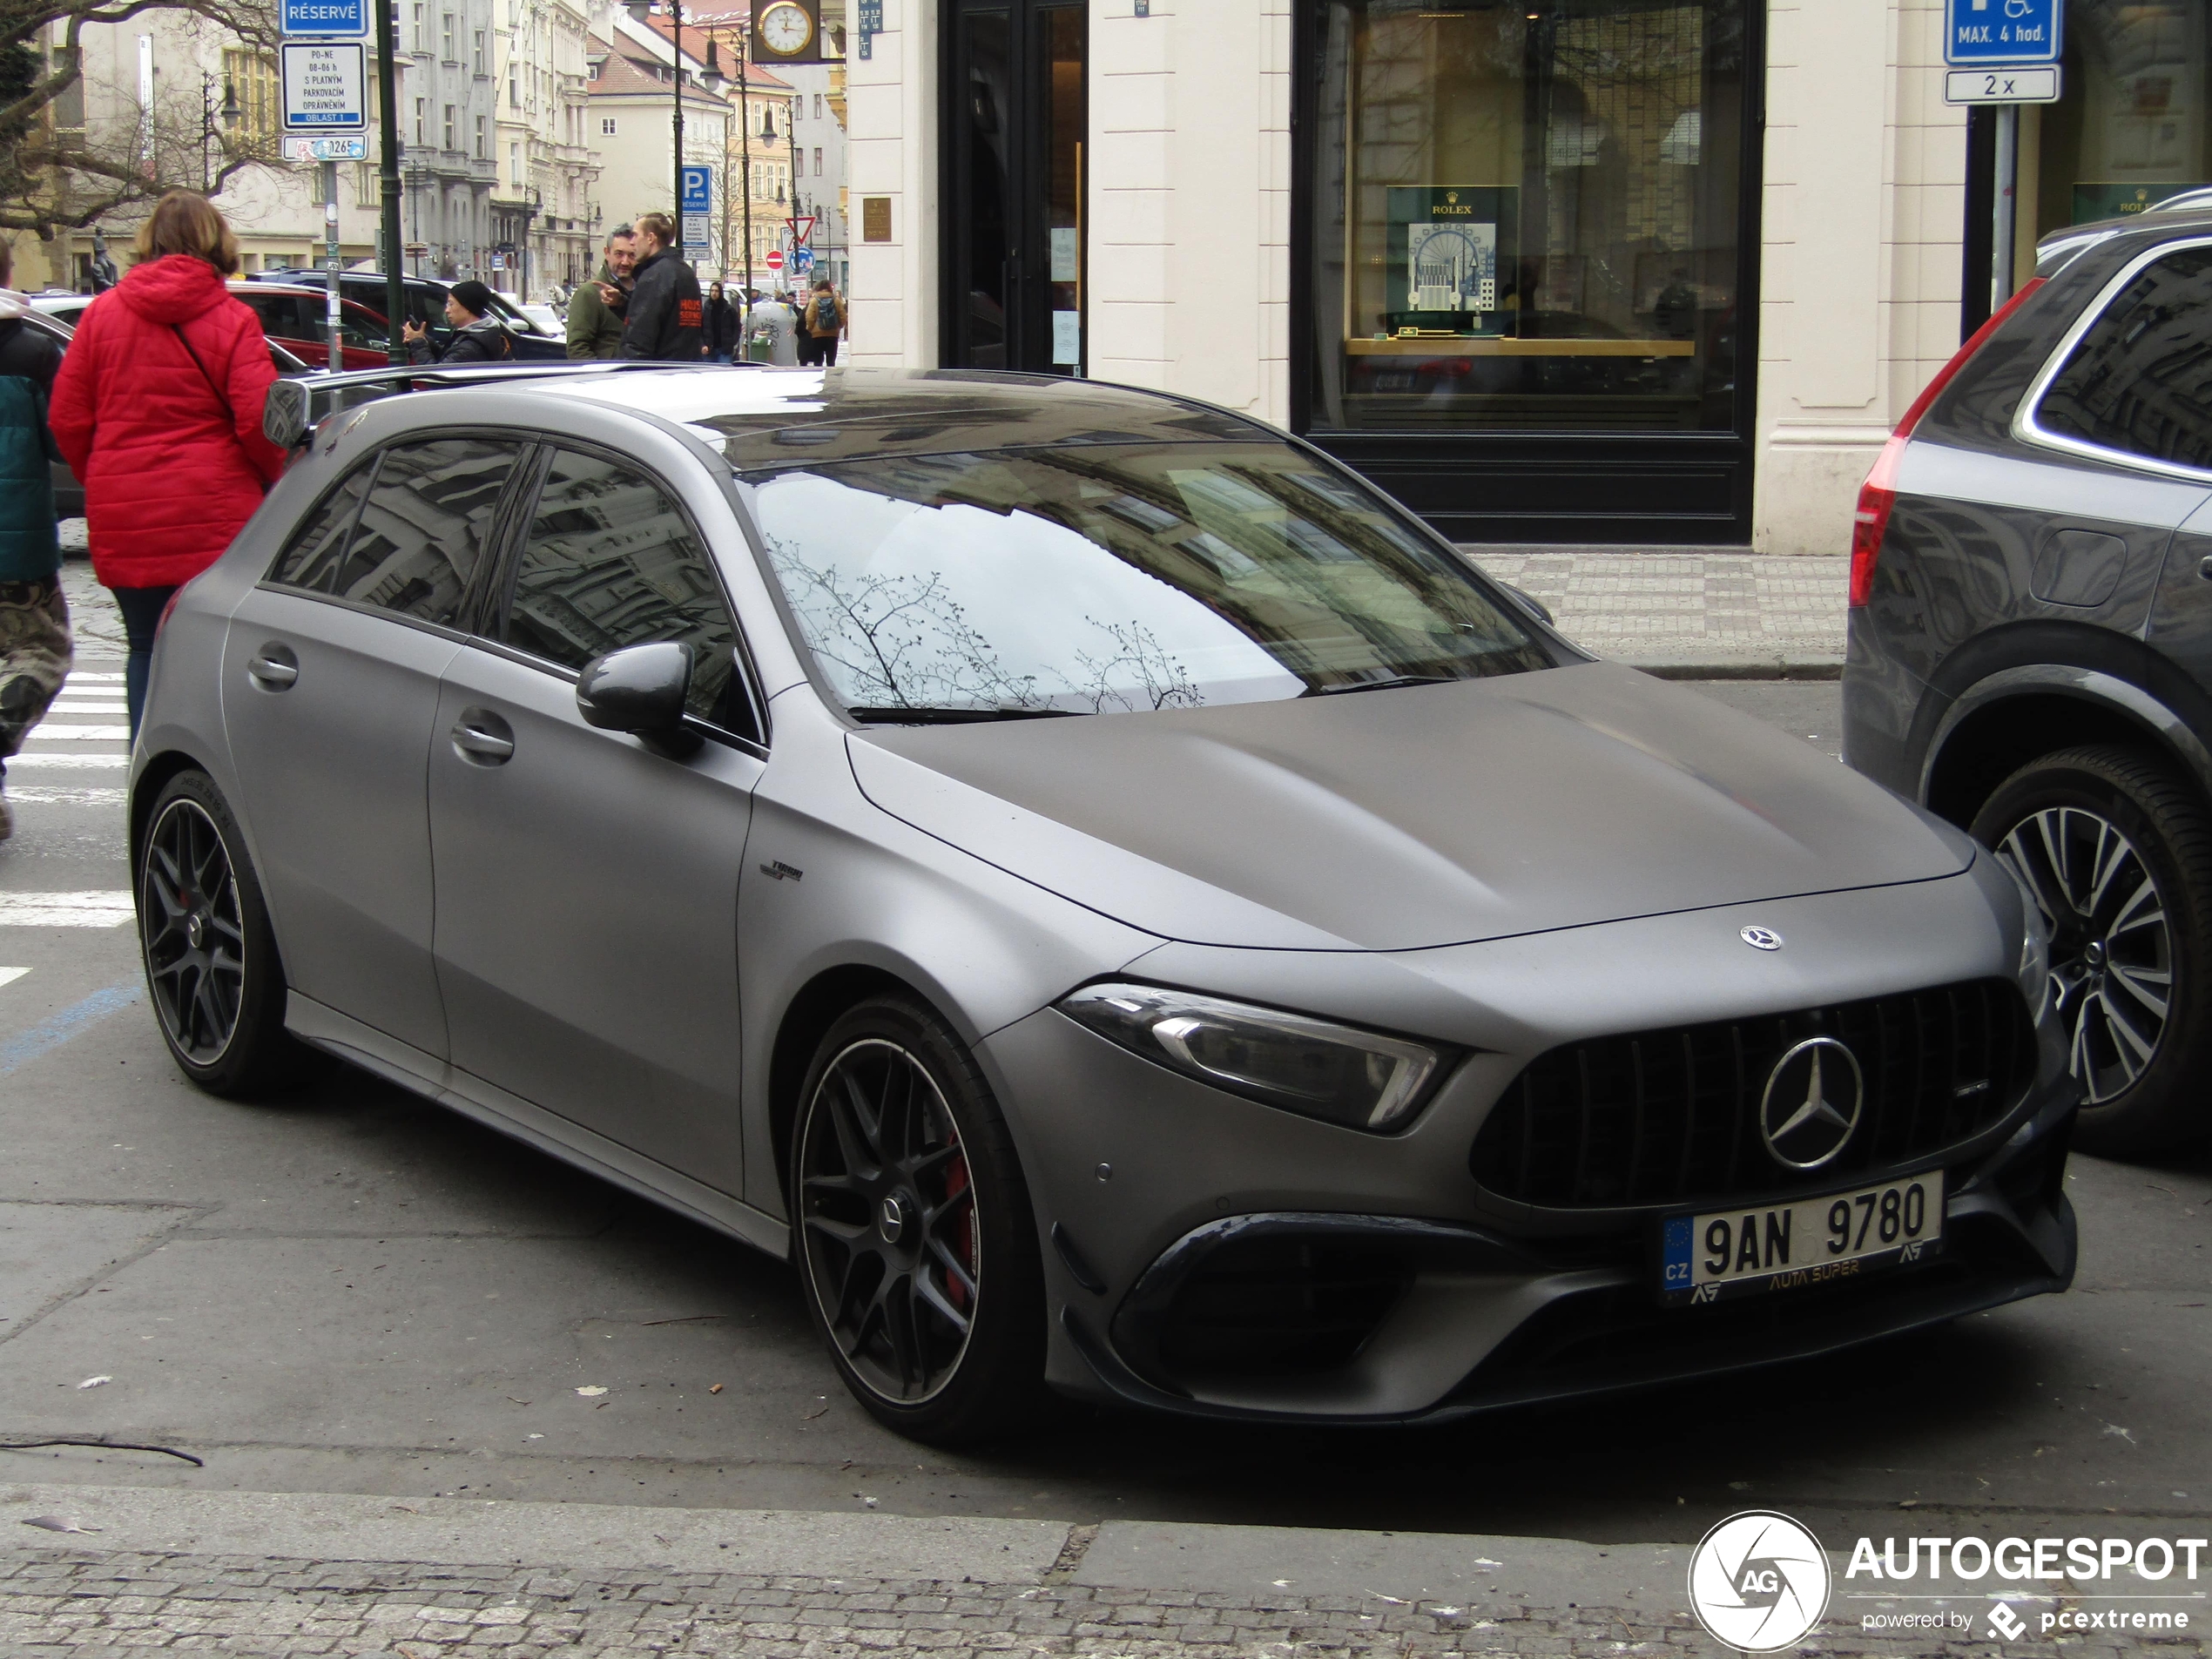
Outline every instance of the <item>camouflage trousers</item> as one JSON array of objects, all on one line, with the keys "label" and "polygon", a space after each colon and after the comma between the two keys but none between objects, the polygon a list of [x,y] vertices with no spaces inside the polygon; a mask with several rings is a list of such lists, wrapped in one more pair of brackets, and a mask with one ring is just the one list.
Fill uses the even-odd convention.
[{"label": "camouflage trousers", "polygon": [[0,761],[18,752],[28,732],[39,722],[60,689],[72,663],[73,651],[68,608],[57,581],[23,583],[0,583]]}]

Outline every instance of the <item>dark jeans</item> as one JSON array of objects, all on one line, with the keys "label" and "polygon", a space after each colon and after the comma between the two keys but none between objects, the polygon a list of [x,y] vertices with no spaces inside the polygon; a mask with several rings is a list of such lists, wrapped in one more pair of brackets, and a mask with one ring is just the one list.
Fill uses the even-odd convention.
[{"label": "dark jeans", "polygon": [[799,361],[801,365],[836,366],[839,336],[813,337],[802,333],[798,341]]},{"label": "dark jeans", "polygon": [[126,700],[130,733],[135,742],[145,700],[155,634],[163,611],[178,588],[173,586],[111,589],[111,592],[121,613],[126,631],[129,652],[125,667]]}]

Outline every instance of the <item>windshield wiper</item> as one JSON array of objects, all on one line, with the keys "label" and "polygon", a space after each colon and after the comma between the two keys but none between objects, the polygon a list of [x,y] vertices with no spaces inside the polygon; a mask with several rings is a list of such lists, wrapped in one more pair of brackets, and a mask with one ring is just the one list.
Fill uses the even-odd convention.
[{"label": "windshield wiper", "polygon": [[1459,683],[1460,677],[1413,675],[1405,675],[1374,680],[1345,683],[1311,688],[1301,693],[1301,697],[1317,697],[1421,685]]},{"label": "windshield wiper", "polygon": [[849,706],[846,711],[854,719],[867,724],[967,724],[1075,716],[1079,711],[1054,708],[967,708],[918,706]]}]

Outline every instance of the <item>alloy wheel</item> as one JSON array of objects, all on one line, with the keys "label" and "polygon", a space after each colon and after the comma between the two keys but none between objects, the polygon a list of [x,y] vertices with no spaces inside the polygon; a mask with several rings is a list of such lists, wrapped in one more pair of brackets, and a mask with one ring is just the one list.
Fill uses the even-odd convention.
[{"label": "alloy wheel", "polygon": [[2092,1107],[2109,1101],[2131,1086],[2151,1063],[2165,1031],[2174,992],[2175,957],[2167,904],[2139,850],[2121,830],[2098,813],[2074,806],[2052,806],[2033,813],[2013,827],[1999,845],[1999,855],[2027,883],[2051,931],[2051,997],[2067,1031],[2069,1067]]},{"label": "alloy wheel", "polygon": [[981,1271],[975,1195],[967,1156],[944,1096],[927,1069],[900,1044],[869,1037],[842,1049],[827,1066],[813,1096],[799,1150],[798,1194],[804,1267],[833,1343],[861,1384],[887,1401],[914,1406],[938,1393],[958,1370],[973,1328]]},{"label": "alloy wheel", "polygon": [[140,915],[149,982],[164,1028],[179,1053],[196,1065],[210,1065],[221,1057],[235,1036],[243,1004],[245,946],[238,885],[223,839],[207,813],[194,800],[180,799],[171,801],[150,833],[141,880]]}]

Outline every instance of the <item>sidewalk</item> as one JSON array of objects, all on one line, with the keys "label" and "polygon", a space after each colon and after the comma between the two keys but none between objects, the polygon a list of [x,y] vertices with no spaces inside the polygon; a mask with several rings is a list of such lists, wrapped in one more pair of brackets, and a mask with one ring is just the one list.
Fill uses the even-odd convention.
[{"label": "sidewalk", "polygon": [[[86,1656],[152,1647],[232,1653],[429,1656],[459,1651],[630,1659],[731,1656],[732,1659],[859,1659],[860,1656],[1034,1654],[1144,1659],[1194,1654],[1276,1659],[1309,1652],[1359,1659],[1446,1659],[1452,1656],[1723,1655],[1687,1613],[1685,1547],[1442,1534],[1329,1532],[1193,1524],[968,1519],[94,1487],[0,1486],[0,1653]],[[1829,1656],[1990,1653],[1988,1636],[1865,1635],[1839,1579],[1826,1618],[1804,1647]],[[2064,1653],[2100,1656],[2126,1649],[2126,1640],[2072,1637]],[[2194,1634],[2156,1642],[2161,1654],[2201,1654]],[[2060,1648],[2030,1638],[2006,1653],[2056,1655]],[[1987,1595],[1956,1598],[1978,1623]]]},{"label": "sidewalk", "polygon": [[1548,606],[1562,632],[1597,655],[1679,678],[1835,678],[1844,659],[1848,558],[1764,556],[1733,550],[1478,545],[1463,549],[1494,577],[1518,586]]}]

